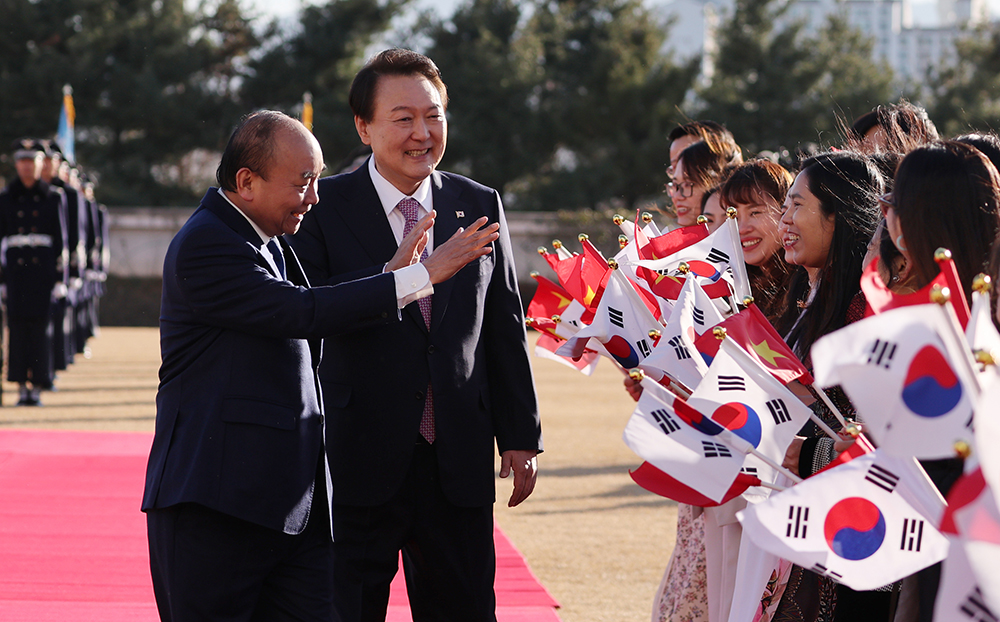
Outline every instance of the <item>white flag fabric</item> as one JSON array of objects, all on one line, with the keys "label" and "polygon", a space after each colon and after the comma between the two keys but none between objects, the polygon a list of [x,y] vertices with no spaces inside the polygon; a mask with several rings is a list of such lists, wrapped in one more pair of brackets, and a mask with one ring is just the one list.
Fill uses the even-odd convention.
[{"label": "white flag fabric", "polygon": [[[996,622],[1000,619],[997,614],[1000,610],[989,606],[977,579],[960,538],[949,538],[950,544],[948,555],[943,563],[940,583],[935,602],[933,618],[935,622]],[[1000,578],[1000,572],[993,575]]]},{"label": "white flag fabric", "polygon": [[560,315],[560,321],[555,326],[555,334],[564,339],[570,339],[580,330],[586,325],[580,320],[587,310],[585,306],[574,298],[563,311]]},{"label": "white flag fabric", "polygon": [[885,453],[929,459],[953,457],[955,441],[972,441],[972,407],[977,385],[962,357],[968,358],[968,350],[964,343],[957,345],[944,310],[934,303],[897,308],[852,324],[818,340],[811,351],[816,383],[823,388],[840,384],[866,424],[866,430]]},{"label": "white flag fabric", "polygon": [[678,269],[681,263],[687,263],[690,273],[702,279],[702,284],[715,283],[731,272],[732,265],[737,261],[742,261],[742,248],[738,232],[732,226],[722,226],[702,240],[686,247],[666,258],[638,261],[637,265],[654,270],[662,271],[670,276],[679,276]]},{"label": "white flag fabric", "polygon": [[661,317],[669,317],[671,311],[674,306],[674,301],[656,295],[649,287],[647,281],[636,274],[636,266],[639,259],[639,246],[649,242],[641,230],[639,242],[632,238],[629,243],[616,254],[614,258],[622,272],[639,287],[644,289],[656,300],[659,305]]},{"label": "white flag fabric", "polygon": [[[914,508],[909,499],[923,497],[926,478],[915,461],[891,456],[876,451],[856,458],[847,463],[818,474],[745,510],[738,515],[744,529],[744,534],[765,550],[857,590],[872,590],[893,582],[941,560],[947,555],[948,542],[929,519]],[[945,503],[938,494],[940,510]]]},{"label": "white flag fabric", "polygon": [[606,350],[610,357],[625,369],[634,368],[652,352],[654,342],[648,333],[652,330],[661,330],[662,326],[653,316],[631,284],[618,270],[614,270],[600,301],[592,323],[578,331],[574,336],[556,350],[556,354],[576,358],[581,356],[591,339],[600,343],[604,348],[591,347],[598,351]]},{"label": "white flag fabric", "polygon": [[[1000,335],[994,325],[989,293],[975,292],[973,296],[973,304],[970,314],[970,320],[966,328],[966,336],[969,346],[973,351],[982,350],[991,354],[1000,363]],[[982,373],[988,373],[992,371],[988,368]]]},{"label": "white flag fabric", "polygon": [[[664,392],[644,390],[623,434],[623,440],[635,453],[660,470],[715,501],[721,501],[735,480],[744,462],[743,447],[734,447],[726,442],[731,440],[722,428],[704,417],[695,420],[700,426],[693,427],[674,409],[686,407],[681,400],[674,398],[663,400]],[[686,409],[687,418],[691,420],[692,414]]]},{"label": "white flag fabric", "polygon": [[[996,451],[1000,438],[1000,415],[997,411],[1000,397],[1000,379],[995,372],[988,369],[990,376],[984,376],[983,389],[976,406],[975,429],[975,456],[979,461],[986,483],[992,491],[1000,491],[1000,452]],[[1000,495],[993,495],[994,506]]]},{"label": "white flag fabric", "polygon": [[[779,381],[741,349],[739,345],[727,338],[723,342],[707,373],[687,401],[689,405],[704,413],[748,442],[761,453],[781,464],[791,440],[809,419],[811,411]],[[776,471],[755,456],[750,455],[744,466],[744,471],[756,476],[767,482],[775,482]],[[752,489],[759,495],[759,489]]]},{"label": "white flag fabric", "polygon": [[691,389],[698,385],[702,377],[708,370],[708,366],[693,344],[695,339],[726,319],[701,287],[696,278],[687,278],[663,330],[662,335],[652,353],[639,367],[655,376],[665,374]]},{"label": "white flag fabric", "polygon": [[941,525],[941,531],[958,537],[951,542],[963,547],[965,559],[975,577],[983,598],[993,611],[1000,611],[1000,510],[997,505],[995,490],[988,485],[985,477],[985,469],[981,466],[968,471],[954,485],[949,493],[949,506]]}]

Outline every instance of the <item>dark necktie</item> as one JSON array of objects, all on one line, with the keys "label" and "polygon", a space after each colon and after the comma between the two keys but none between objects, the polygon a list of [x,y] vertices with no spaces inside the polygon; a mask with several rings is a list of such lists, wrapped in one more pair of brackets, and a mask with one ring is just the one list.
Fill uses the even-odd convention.
[{"label": "dark necktie", "polygon": [[280,246],[275,238],[272,238],[267,244],[268,249],[277,268],[279,275],[282,280],[287,280],[284,258]]},{"label": "dark necktie", "polygon": [[[436,438],[434,416],[432,386],[428,384],[423,411],[419,429],[421,434],[427,442],[432,444]],[[405,221],[403,232],[403,238],[412,231],[420,216],[420,203],[413,198],[405,198],[395,206],[404,217]],[[431,323],[431,312],[432,308],[431,295],[418,300],[418,305],[428,331]],[[426,259],[428,252],[426,246],[421,255],[420,260]]]}]

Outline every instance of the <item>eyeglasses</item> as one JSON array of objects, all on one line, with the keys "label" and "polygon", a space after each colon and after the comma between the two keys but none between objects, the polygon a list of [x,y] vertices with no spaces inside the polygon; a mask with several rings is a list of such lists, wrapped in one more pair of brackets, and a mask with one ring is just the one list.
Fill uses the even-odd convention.
[{"label": "eyeglasses", "polygon": [[895,209],[896,205],[894,194],[891,192],[883,195],[878,198],[878,203],[881,210],[884,217],[890,209]]},{"label": "eyeglasses", "polygon": [[665,184],[664,191],[670,194],[675,194],[681,198],[687,198],[693,195],[695,184],[689,181],[678,184],[673,183],[675,182],[669,182]]}]

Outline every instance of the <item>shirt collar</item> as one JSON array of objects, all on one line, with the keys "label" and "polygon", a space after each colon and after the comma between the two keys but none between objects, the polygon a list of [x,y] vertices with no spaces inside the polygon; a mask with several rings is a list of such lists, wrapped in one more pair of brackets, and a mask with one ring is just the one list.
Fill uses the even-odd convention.
[{"label": "shirt collar", "polygon": [[262,230],[246,213],[233,203],[225,193],[222,188],[217,188],[218,193],[240,214],[249,222],[262,241],[262,244],[267,244],[272,238],[266,235]]},{"label": "shirt collar", "polygon": [[[379,173],[375,165],[374,155],[369,158],[368,165],[370,175],[384,210],[387,215],[391,213],[398,203],[408,196],[402,193]],[[427,176],[419,185],[411,197],[419,202],[423,210],[428,212],[433,208],[430,176]]]}]

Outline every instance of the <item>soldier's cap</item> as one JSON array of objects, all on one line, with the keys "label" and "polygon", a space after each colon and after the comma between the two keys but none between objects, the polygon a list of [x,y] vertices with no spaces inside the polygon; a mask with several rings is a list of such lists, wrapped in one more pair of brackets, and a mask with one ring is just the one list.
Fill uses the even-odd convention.
[{"label": "soldier's cap", "polygon": [[44,153],[44,149],[37,140],[30,138],[22,138],[13,143],[14,156],[15,160],[26,159],[34,159],[40,151]]},{"label": "soldier's cap", "polygon": [[47,139],[43,139],[39,141],[46,158],[61,157],[63,153],[57,141]]}]

